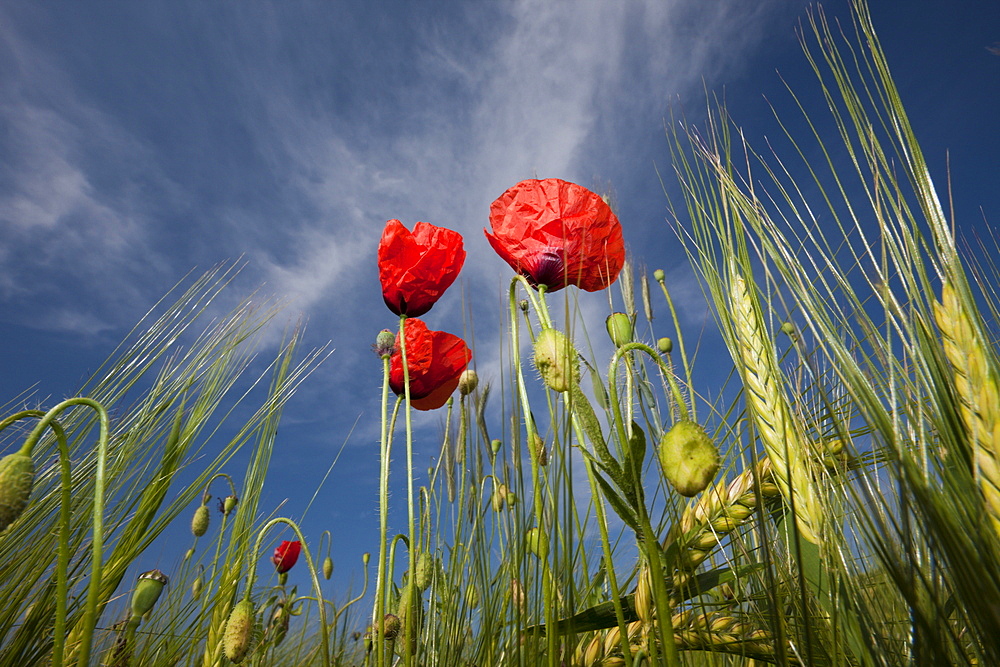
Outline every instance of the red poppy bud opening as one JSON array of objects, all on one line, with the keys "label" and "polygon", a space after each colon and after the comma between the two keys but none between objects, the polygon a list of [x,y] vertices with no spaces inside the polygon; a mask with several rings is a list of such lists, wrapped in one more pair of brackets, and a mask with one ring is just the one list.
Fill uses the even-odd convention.
[{"label": "red poppy bud opening", "polygon": [[491,233],[484,230],[492,247],[515,271],[525,276],[533,286],[545,285],[548,291],[555,291],[572,284],[586,291],[596,291],[606,288],[616,280],[625,260],[624,243],[620,223],[608,204],[598,195],[578,185],[558,179],[531,179],[519,183],[506,191],[491,205],[490,214]]},{"label": "red poppy bud opening", "polygon": [[[405,321],[407,363],[410,385],[411,406],[419,410],[431,410],[443,406],[459,385],[460,379],[473,355],[462,339],[449,333],[429,330],[421,320],[412,318]],[[390,359],[390,388],[398,395],[404,395],[404,377],[400,341],[397,335],[396,350]]]},{"label": "red poppy bud opening", "polygon": [[387,222],[378,247],[378,263],[384,301],[394,314],[418,317],[428,312],[448,287],[454,282],[462,268],[466,254],[464,250],[462,236],[457,232],[423,222],[417,222],[411,232],[398,220],[393,219]]},{"label": "red poppy bud opening", "polygon": [[282,541],[275,549],[271,560],[279,574],[283,574],[290,570],[296,563],[301,550],[301,543],[298,541]]}]

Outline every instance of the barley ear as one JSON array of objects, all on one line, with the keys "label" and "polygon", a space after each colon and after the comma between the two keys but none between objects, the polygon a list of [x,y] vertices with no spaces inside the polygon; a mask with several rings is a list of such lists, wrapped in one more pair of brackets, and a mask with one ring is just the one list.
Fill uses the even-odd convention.
[{"label": "barley ear", "polygon": [[771,462],[773,477],[786,503],[792,508],[798,528],[805,539],[818,545],[823,524],[822,504],[809,468],[808,451],[805,441],[793,420],[791,410],[783,393],[773,345],[767,336],[757,305],[755,294],[735,267],[731,265],[730,298],[731,314],[745,389],[748,412]]},{"label": "barley ear", "polygon": [[975,467],[975,475],[995,530],[1000,534],[1000,466],[997,461],[1000,450],[1000,396],[996,374],[991,364],[990,353],[981,333],[951,283],[944,283],[940,302],[933,303],[934,318],[941,333],[945,354],[953,372],[954,388],[960,403],[961,419],[967,433]]}]

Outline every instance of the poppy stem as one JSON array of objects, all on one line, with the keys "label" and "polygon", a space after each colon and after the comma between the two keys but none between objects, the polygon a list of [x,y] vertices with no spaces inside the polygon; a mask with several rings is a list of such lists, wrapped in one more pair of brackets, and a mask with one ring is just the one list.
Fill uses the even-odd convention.
[{"label": "poppy stem", "polygon": [[[20,451],[29,456],[46,429],[51,427],[58,437],[62,430],[54,419],[69,407],[80,405],[93,409],[98,415],[100,427],[94,476],[94,490],[91,581],[89,585],[79,644],[78,664],[88,664],[98,609],[103,567],[103,523],[106,465],[110,426],[107,412],[101,404],[89,398],[79,397],[63,401],[48,411],[29,435]],[[66,460],[62,465],[63,507],[60,517],[61,528],[60,541],[60,553],[57,567],[62,566],[57,576],[65,581],[68,564],[68,553],[63,560],[63,539],[69,539],[63,531],[68,531],[70,518],[67,497],[69,477],[66,473],[69,459],[68,446],[63,447],[64,434],[60,442],[60,457]],[[61,664],[62,656],[58,655],[59,663],[54,652],[53,665]],[[57,632],[59,620],[59,608],[57,607]],[[59,641],[58,652],[62,653],[62,645]],[[62,615],[64,623],[66,612],[63,608]],[[66,636],[64,631],[57,636]]]},{"label": "poppy stem", "polygon": [[388,421],[388,409],[390,366],[391,354],[383,354],[383,384],[381,414],[380,469],[379,506],[379,552],[377,564],[375,606],[372,628],[375,634],[373,642],[377,652],[376,661],[377,667],[384,667],[385,659],[384,652],[383,619],[385,612],[385,599],[387,556],[387,538],[388,490],[389,465],[391,446],[390,431]]},{"label": "poppy stem", "polygon": [[318,602],[321,628],[321,642],[324,667],[330,667],[329,635],[326,609],[317,570],[306,541],[298,525],[293,520],[283,517],[278,517],[269,521],[258,531],[254,549],[248,553],[247,576],[244,599],[250,600],[255,579],[257,564],[264,537],[270,528],[280,523],[288,525],[296,534],[309,571],[316,599],[322,602]]},{"label": "poppy stem", "polygon": [[[408,531],[409,538],[408,547],[409,571],[411,575],[415,570],[414,554],[415,522],[413,488],[413,446],[411,394],[409,368],[407,357],[405,329],[406,315],[400,315],[400,352],[404,379],[406,447],[407,471]],[[407,611],[404,631],[406,639],[404,646],[404,662],[407,667],[413,664],[413,647],[417,644],[411,640],[413,629],[413,618],[414,614],[410,613],[413,602],[414,586],[407,586],[405,590],[407,599],[403,601],[404,607]]]},{"label": "poppy stem", "polygon": [[[688,387],[693,387],[693,382],[692,373],[687,355],[686,356],[684,338],[679,325],[679,319],[674,304],[665,284],[665,278],[660,278],[658,282],[666,300],[671,314],[675,329],[675,334],[678,343],[679,351],[684,368],[686,382]],[[695,401],[692,401],[692,420],[697,421]]]}]

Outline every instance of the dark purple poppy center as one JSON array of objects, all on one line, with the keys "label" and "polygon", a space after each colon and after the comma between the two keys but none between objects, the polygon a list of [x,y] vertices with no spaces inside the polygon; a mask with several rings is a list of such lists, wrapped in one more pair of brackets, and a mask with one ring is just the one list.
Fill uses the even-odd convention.
[{"label": "dark purple poppy center", "polygon": [[558,289],[564,286],[564,279],[565,267],[563,257],[563,249],[549,247],[534,257],[533,265],[522,272],[532,285],[536,287],[543,285],[551,289]]}]

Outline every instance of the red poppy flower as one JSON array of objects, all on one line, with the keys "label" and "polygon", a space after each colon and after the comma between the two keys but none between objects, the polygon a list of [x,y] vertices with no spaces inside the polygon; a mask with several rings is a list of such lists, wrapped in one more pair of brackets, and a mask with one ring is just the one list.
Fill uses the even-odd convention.
[{"label": "red poppy flower", "polygon": [[398,315],[417,317],[429,311],[434,304],[458,276],[465,259],[462,236],[457,232],[418,221],[411,232],[398,220],[392,219],[387,222],[378,247],[378,263],[384,301],[391,311]]},{"label": "red poppy flower", "polygon": [[578,185],[558,179],[532,180],[521,182],[506,191],[490,207],[490,222],[493,234],[486,232],[487,239],[498,254],[517,272],[525,276],[534,286],[545,285],[548,291],[555,291],[571,284],[587,291],[597,291],[605,288],[615,281],[624,263],[625,255],[621,224],[606,202],[598,195]]},{"label": "red poppy flower", "polygon": [[284,574],[294,566],[299,556],[302,544],[298,541],[282,541],[275,550],[271,560],[279,574]]},{"label": "red poppy flower", "polygon": [[[431,410],[441,407],[454,392],[471,357],[471,352],[462,339],[446,332],[428,330],[425,324],[419,319],[407,319],[405,323],[407,364],[409,371],[411,405],[418,410]],[[404,394],[404,377],[399,336],[397,335],[396,349],[390,360],[390,387],[398,395]]]}]

